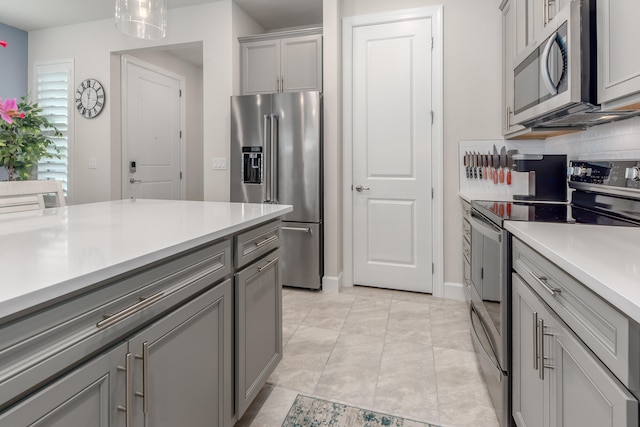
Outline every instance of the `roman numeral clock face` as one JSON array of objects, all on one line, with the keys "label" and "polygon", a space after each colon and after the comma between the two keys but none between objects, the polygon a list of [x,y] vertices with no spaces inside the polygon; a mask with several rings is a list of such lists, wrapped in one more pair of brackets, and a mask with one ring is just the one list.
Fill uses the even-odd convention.
[{"label": "roman numeral clock face", "polygon": [[82,116],[89,119],[97,117],[101,112],[105,104],[105,92],[101,83],[94,79],[85,79],[78,87],[75,94],[75,98],[76,108]]}]

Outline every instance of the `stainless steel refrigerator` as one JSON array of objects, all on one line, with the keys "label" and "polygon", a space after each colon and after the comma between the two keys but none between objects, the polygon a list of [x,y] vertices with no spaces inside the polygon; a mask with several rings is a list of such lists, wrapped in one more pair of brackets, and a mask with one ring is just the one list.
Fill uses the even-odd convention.
[{"label": "stainless steel refrigerator", "polygon": [[272,94],[237,96],[231,98],[231,139],[230,168],[231,202],[293,204],[293,211],[283,218],[282,236],[282,269],[284,286],[320,289],[323,272],[323,259],[322,122],[322,95],[318,92],[287,92]]}]

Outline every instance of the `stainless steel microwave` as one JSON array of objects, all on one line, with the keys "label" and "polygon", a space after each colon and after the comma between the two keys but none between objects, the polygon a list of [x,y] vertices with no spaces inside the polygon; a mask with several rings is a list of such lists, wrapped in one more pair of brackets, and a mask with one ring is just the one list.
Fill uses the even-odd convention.
[{"label": "stainless steel microwave", "polygon": [[571,2],[555,16],[545,29],[542,42],[523,54],[520,61],[514,68],[514,121],[525,126],[542,126],[554,123],[559,126],[567,126],[582,120],[579,116],[573,117],[576,113],[582,113],[597,110],[596,47],[595,0],[577,0]]}]

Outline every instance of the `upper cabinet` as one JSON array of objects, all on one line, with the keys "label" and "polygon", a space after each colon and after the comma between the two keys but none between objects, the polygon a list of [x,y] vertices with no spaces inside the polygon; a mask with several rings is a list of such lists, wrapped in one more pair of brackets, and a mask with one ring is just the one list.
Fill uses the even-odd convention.
[{"label": "upper cabinet", "polygon": [[322,40],[321,29],[314,28],[305,30],[271,33],[255,36],[239,38],[241,49],[241,86],[243,95],[282,92],[311,91],[322,91]]},{"label": "upper cabinet", "polygon": [[538,46],[544,36],[545,29],[551,24],[552,28],[555,24],[554,17],[571,2],[568,0],[515,0],[515,11],[514,16],[516,20],[516,30],[515,35],[516,51],[516,55],[520,56],[533,47]]},{"label": "upper cabinet", "polygon": [[514,107],[514,75],[513,70],[516,53],[516,45],[519,41],[515,36],[516,30],[515,26],[516,0],[507,0],[501,5],[502,15],[502,47],[503,69],[503,104],[502,127],[504,136],[524,128],[513,123]]},{"label": "upper cabinet", "polygon": [[598,34],[597,43],[598,67],[598,101],[607,109],[640,109],[640,57],[637,53],[640,49],[640,39],[637,35],[637,21],[640,14],[640,3],[636,0],[600,0],[596,1]]}]

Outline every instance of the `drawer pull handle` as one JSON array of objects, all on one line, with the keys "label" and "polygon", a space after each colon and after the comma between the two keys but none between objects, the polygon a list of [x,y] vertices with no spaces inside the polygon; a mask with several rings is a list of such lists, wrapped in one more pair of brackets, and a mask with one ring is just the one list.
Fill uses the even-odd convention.
[{"label": "drawer pull handle", "polygon": [[97,323],[97,328],[102,328],[110,326],[134,314],[151,305],[164,297],[164,292],[161,291],[149,297],[141,297],[140,301],[112,315],[105,315],[106,318]]},{"label": "drawer pull handle", "polygon": [[555,288],[549,285],[547,281],[547,277],[542,276],[540,277],[535,274],[532,272],[530,272],[531,276],[548,292],[554,297],[561,293],[561,289],[559,288]]},{"label": "drawer pull handle", "polygon": [[544,320],[540,318],[538,320],[538,337],[539,343],[537,347],[539,351],[538,356],[538,361],[539,379],[544,380],[544,335],[545,337],[544,330]]},{"label": "drawer pull handle", "polygon": [[256,248],[259,248],[278,239],[278,235],[274,235],[261,241],[255,243]]},{"label": "drawer pull handle", "polygon": [[270,261],[266,264],[263,266],[258,268],[258,272],[261,272],[268,268],[272,265],[278,261],[278,258],[274,258],[274,259]]}]

